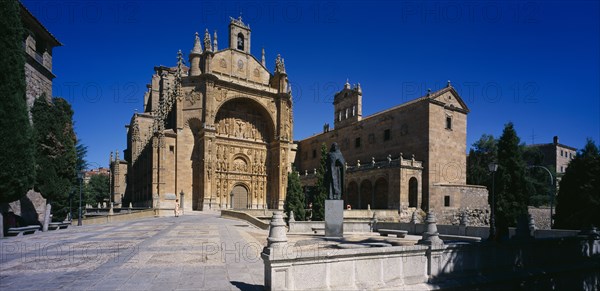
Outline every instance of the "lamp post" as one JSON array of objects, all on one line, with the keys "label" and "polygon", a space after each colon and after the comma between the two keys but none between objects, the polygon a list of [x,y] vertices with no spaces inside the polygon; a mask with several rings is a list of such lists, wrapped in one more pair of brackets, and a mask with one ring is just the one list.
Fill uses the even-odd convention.
[{"label": "lamp post", "polygon": [[543,166],[535,165],[530,165],[532,166],[528,166],[528,168],[539,168],[543,169],[549,174],[550,182],[551,189],[549,193],[550,197],[550,229],[552,229],[553,221],[553,206],[554,194],[556,190],[555,178],[554,177],[549,169]]},{"label": "lamp post", "polygon": [[72,187],[69,196],[69,222],[72,221],[72,201],[74,194],[75,190],[74,187]]},{"label": "lamp post", "polygon": [[81,171],[77,173],[77,175],[79,182],[79,201],[78,220],[78,226],[81,226],[82,224],[82,184],[84,172],[82,171]]},{"label": "lamp post", "polygon": [[492,174],[492,200],[491,211],[489,235],[488,240],[492,241],[496,239],[496,235],[495,214],[495,172],[496,172],[498,168],[498,164],[494,162],[493,162],[488,165],[489,170]]}]

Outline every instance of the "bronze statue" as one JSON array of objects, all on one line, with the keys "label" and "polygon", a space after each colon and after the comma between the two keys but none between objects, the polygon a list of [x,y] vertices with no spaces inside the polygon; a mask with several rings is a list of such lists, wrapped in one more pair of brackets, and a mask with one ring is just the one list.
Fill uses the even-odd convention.
[{"label": "bronze statue", "polygon": [[338,146],[335,142],[331,146],[330,151],[327,156],[326,162],[325,185],[327,185],[329,193],[328,199],[333,200],[338,200],[342,199],[344,185],[345,165],[345,161],[341,152]]}]

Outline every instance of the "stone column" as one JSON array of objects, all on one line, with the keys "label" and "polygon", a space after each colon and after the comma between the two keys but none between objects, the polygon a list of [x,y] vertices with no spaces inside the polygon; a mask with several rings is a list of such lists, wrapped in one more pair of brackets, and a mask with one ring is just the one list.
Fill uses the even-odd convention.
[{"label": "stone column", "polygon": [[286,275],[288,272],[287,267],[272,267],[272,261],[286,258],[287,243],[287,239],[285,223],[283,219],[283,213],[280,211],[274,211],[270,224],[269,235],[267,239],[267,245],[263,250],[261,257],[264,262],[264,284],[266,290],[276,290],[287,289],[284,287],[288,286],[288,279]]},{"label": "stone column", "polygon": [[437,221],[433,212],[429,212],[427,215],[425,223],[427,224],[427,228],[426,232],[423,233],[422,238],[422,239],[418,241],[418,244],[422,245],[426,245],[430,246],[434,245],[438,246],[439,245],[443,245],[443,241],[439,238],[439,234],[437,230],[437,226],[436,223]]}]

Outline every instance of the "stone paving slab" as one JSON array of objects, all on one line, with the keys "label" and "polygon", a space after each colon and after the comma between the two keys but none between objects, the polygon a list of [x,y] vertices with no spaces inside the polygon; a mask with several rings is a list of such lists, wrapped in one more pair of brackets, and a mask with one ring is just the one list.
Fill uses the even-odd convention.
[{"label": "stone paving slab", "polygon": [[0,239],[0,290],[191,290],[263,290],[264,268],[260,253],[266,241],[267,231],[257,229],[241,221],[222,219],[216,212],[206,213],[197,212],[178,217],[149,218],[107,225],[73,226],[64,230]]}]

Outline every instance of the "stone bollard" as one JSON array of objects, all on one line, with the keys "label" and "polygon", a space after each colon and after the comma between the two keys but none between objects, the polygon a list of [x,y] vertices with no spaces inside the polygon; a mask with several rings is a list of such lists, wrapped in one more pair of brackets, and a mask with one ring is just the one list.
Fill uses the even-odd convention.
[{"label": "stone bollard", "polygon": [[293,210],[290,210],[289,219],[288,217],[288,222],[295,222],[294,214]]},{"label": "stone bollard", "polygon": [[465,236],[466,234],[466,227],[468,226],[469,222],[468,215],[466,211],[461,214],[459,226],[459,235]]},{"label": "stone bollard", "polygon": [[422,239],[418,241],[419,245],[439,246],[444,244],[443,241],[439,238],[439,234],[437,230],[436,220],[435,216],[433,212],[428,212],[426,218],[425,222],[427,225],[427,230],[422,234]]},{"label": "stone bollard", "polygon": [[270,224],[269,235],[267,239],[268,244],[267,247],[272,249],[276,248],[283,247],[287,244],[286,225],[283,219],[283,215],[281,211],[274,211]]},{"label": "stone bollard", "polygon": [[416,209],[412,214],[411,218],[410,223],[414,224],[418,223],[418,218]]},{"label": "stone bollard", "polygon": [[528,214],[528,226],[530,234],[533,237],[535,237],[535,233],[536,229],[535,222],[532,215],[530,214]]},{"label": "stone bollard", "polygon": [[113,209],[114,205],[113,202],[110,202],[110,207],[108,215],[114,215],[114,211]]},{"label": "stone bollard", "polygon": [[377,230],[376,225],[378,221],[377,215],[376,212],[374,212],[371,220],[370,227],[371,232],[373,232]]}]

